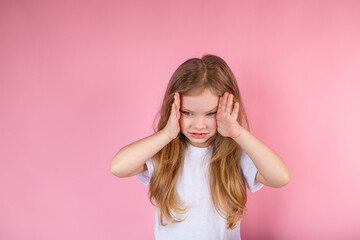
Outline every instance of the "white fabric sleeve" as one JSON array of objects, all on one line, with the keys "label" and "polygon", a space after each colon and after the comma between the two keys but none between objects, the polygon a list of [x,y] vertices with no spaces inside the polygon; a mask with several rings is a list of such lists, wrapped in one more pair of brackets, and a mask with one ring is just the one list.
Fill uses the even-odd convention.
[{"label": "white fabric sleeve", "polygon": [[148,185],[152,176],[154,169],[154,160],[155,159],[151,158],[146,163],[148,169],[142,172],[137,174],[136,177],[139,180],[146,185]]},{"label": "white fabric sleeve", "polygon": [[244,179],[245,177],[245,182],[248,188],[251,192],[255,192],[261,189],[264,185],[256,180],[257,169],[253,162],[246,152],[243,150],[242,149],[241,158],[241,168],[243,173]]}]

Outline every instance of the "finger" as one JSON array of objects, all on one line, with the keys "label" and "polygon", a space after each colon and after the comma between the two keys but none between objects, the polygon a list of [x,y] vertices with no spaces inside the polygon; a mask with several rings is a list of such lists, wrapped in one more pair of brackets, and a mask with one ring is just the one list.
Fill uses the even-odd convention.
[{"label": "finger", "polygon": [[174,103],[179,110],[179,108],[180,104],[179,95],[177,92],[174,94]]},{"label": "finger", "polygon": [[228,94],[226,91],[225,94],[223,96],[222,100],[221,111],[224,112],[226,111],[227,98]]},{"label": "finger", "polygon": [[233,96],[234,95],[230,94],[229,93],[226,107],[226,112],[230,114],[231,114],[233,105]]},{"label": "finger", "polygon": [[177,100],[178,108],[179,110],[181,105],[180,104],[180,95],[181,94],[177,93]]},{"label": "finger", "polygon": [[175,105],[174,102],[171,106],[171,108],[170,117],[174,117],[175,115]]},{"label": "finger", "polygon": [[231,117],[234,117],[232,118],[237,119],[239,110],[239,104],[237,101],[234,105],[234,108],[232,112]]},{"label": "finger", "polygon": [[175,106],[175,118],[178,119],[180,118],[180,114],[179,107],[175,105],[174,108]]},{"label": "finger", "polygon": [[174,115],[176,118],[177,113],[176,115],[178,109],[178,105],[177,101],[178,103],[177,94],[176,92],[174,95],[173,110],[174,108]]},{"label": "finger", "polygon": [[177,91],[176,96],[177,94],[177,98],[176,105],[177,103],[176,108],[176,116],[178,120],[180,117],[180,106],[181,108],[180,101],[180,95]]},{"label": "finger", "polygon": [[218,115],[221,111],[222,98],[220,95],[219,99],[217,113]]},{"label": "finger", "polygon": [[177,96],[175,92],[173,98],[173,103],[176,104],[177,98]]},{"label": "finger", "polygon": [[176,114],[176,104],[174,103],[172,104],[171,105],[171,113],[174,117]]},{"label": "finger", "polygon": [[173,104],[172,105],[172,116],[176,119],[178,119],[180,116],[179,109],[175,103]]}]

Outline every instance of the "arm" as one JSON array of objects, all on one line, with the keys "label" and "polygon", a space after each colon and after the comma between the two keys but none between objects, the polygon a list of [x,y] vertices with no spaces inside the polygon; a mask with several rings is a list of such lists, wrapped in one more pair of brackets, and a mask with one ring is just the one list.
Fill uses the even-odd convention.
[{"label": "arm", "polygon": [[180,110],[180,94],[175,92],[174,97],[174,102],[171,107],[171,112],[167,124],[163,129],[158,132],[143,139],[137,141],[126,146],[118,151],[111,161],[110,166],[110,171],[115,175],[119,177],[128,177],[138,173],[146,169],[145,165],[146,161],[152,157],[172,140],[177,137],[180,131],[180,127],[179,123],[180,115],[179,108]]},{"label": "arm", "polygon": [[288,168],[281,158],[271,149],[248,131],[240,126],[242,130],[239,136],[232,139],[238,143],[243,150],[247,153],[254,163],[258,170],[256,177],[257,181],[271,187],[279,188],[289,183],[290,179],[290,172]]},{"label": "arm", "polygon": [[233,109],[233,95],[226,92],[223,96],[219,98],[219,104],[216,119],[217,117],[217,128],[219,133],[225,137],[230,137],[239,144],[242,149],[247,153],[254,163],[258,171],[256,175],[256,180],[268,186],[279,188],[289,183],[290,179],[290,172],[289,170],[281,158],[271,149],[245,129],[239,124],[237,120],[239,109],[239,102],[235,103]]},{"label": "arm", "polygon": [[110,165],[110,169],[112,173],[116,176],[121,177],[127,177],[132,176],[134,172],[138,172],[137,170],[145,165],[146,161],[152,157],[172,140],[162,129],[161,131],[142,139],[128,145],[119,150],[117,154],[112,158]]}]

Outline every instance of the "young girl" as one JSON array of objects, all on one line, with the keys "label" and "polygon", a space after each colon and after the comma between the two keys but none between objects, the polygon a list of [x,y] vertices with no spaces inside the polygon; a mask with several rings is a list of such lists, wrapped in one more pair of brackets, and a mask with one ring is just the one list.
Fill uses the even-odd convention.
[{"label": "young girl", "polygon": [[[152,204],[156,207],[154,233],[157,240],[195,239],[200,240],[240,239],[240,221],[245,216],[247,196],[245,185],[252,192],[258,191],[265,185],[278,188],[288,184],[290,177],[290,171],[280,157],[266,145],[250,133],[249,123],[245,112],[236,80],[232,72],[224,60],[214,55],[206,55],[201,58],[191,58],[179,66],[168,83],[160,113],[160,118],[157,129],[154,134],[130,144],[119,150],[110,163],[111,172],[118,177],[127,177],[135,175],[140,181],[149,186],[149,197]],[[245,120],[247,129],[242,126]]]}]

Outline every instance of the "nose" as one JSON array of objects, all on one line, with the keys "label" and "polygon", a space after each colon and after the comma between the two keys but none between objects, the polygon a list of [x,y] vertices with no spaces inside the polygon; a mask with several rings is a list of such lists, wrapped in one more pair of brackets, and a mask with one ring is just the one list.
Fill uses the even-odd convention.
[{"label": "nose", "polygon": [[193,127],[196,129],[202,129],[206,128],[206,120],[203,118],[196,118],[193,123]]}]

